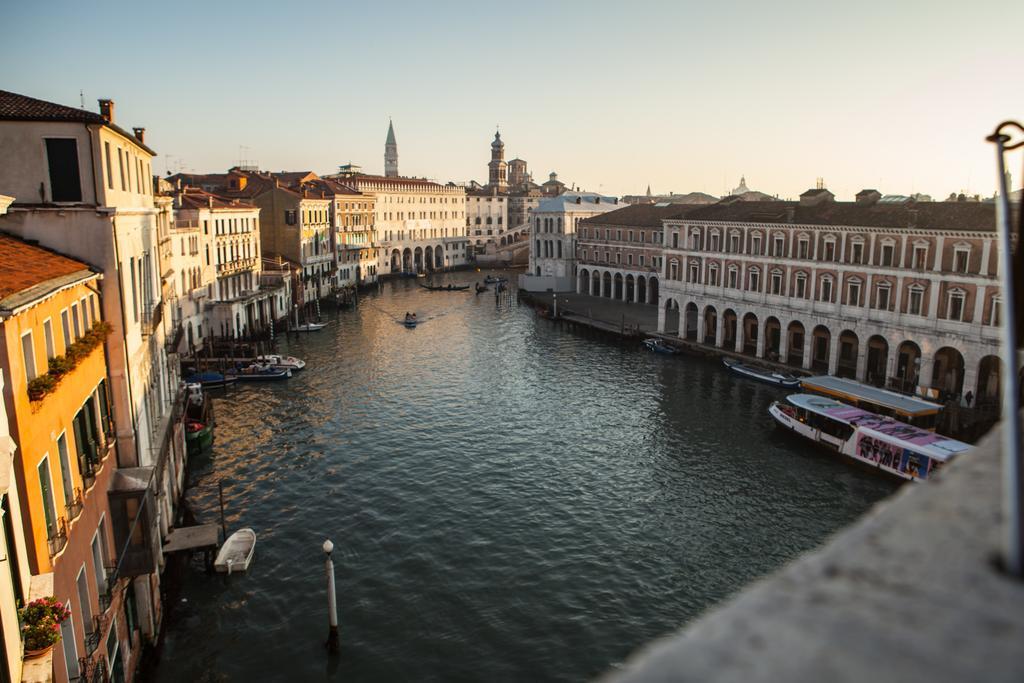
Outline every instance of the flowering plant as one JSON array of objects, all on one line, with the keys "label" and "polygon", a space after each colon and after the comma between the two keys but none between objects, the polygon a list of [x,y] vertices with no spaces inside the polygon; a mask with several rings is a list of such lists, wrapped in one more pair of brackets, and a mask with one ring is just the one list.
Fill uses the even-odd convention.
[{"label": "flowering plant", "polygon": [[22,633],[26,650],[38,650],[46,648],[60,641],[61,637],[60,624],[70,617],[70,611],[54,597],[50,596],[33,600],[20,610],[20,614],[22,621]]}]

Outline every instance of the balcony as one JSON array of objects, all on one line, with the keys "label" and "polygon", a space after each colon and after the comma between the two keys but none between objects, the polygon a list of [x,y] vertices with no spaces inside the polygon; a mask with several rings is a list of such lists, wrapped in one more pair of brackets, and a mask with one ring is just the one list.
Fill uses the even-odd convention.
[{"label": "balcony", "polygon": [[223,276],[238,272],[255,269],[256,265],[256,257],[248,257],[246,258],[237,258],[227,262],[217,264],[216,271],[218,276]]},{"label": "balcony", "polygon": [[116,574],[120,577],[133,577],[152,573],[155,569],[153,548],[156,514],[154,496],[150,486],[154,472],[152,467],[121,468],[115,471],[110,489],[107,493],[116,548],[122,553],[117,559]]},{"label": "balcony", "polygon": [[48,550],[51,560],[64,550],[68,541],[68,536],[67,523],[63,518],[59,518],[48,530],[47,543]]},{"label": "balcony", "polygon": [[108,678],[108,668],[105,655],[103,653],[94,659],[90,657],[85,657],[79,658],[79,665],[80,677],[77,679],[78,683],[105,683]]},{"label": "balcony", "polygon": [[162,316],[163,306],[160,300],[155,302],[147,303],[143,308],[140,324],[143,336],[151,336],[159,326]]},{"label": "balcony", "polygon": [[70,521],[75,521],[81,513],[83,508],[82,491],[78,488],[74,488],[72,495],[72,499],[66,506],[66,518]]}]

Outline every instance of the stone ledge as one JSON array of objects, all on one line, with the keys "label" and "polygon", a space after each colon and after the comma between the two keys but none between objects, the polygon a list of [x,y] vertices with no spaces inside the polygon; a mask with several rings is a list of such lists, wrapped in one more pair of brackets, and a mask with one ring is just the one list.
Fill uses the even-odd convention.
[{"label": "stone ledge", "polygon": [[607,673],[604,682],[631,683],[658,681],[728,681],[855,682],[1024,681],[1024,584],[1010,580],[992,567],[1001,540],[1001,466],[999,432],[996,428],[968,455],[951,464],[932,482],[906,486],[820,548],[798,559],[772,576],[762,579],[681,630],[634,653],[621,669]]}]

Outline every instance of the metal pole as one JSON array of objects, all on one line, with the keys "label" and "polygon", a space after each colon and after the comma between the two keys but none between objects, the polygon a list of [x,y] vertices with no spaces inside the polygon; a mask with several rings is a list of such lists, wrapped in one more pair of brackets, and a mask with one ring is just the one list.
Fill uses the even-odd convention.
[{"label": "metal pole", "polygon": [[557,302],[557,295],[553,293],[553,319],[557,319],[558,315]]},{"label": "metal pole", "polygon": [[223,537],[226,542],[227,539],[224,510],[223,489],[223,485],[222,481],[218,481],[219,500],[220,516]]},{"label": "metal pole", "polygon": [[329,630],[328,637],[325,644],[330,654],[336,654],[339,650],[339,643],[337,609],[335,579],[334,567],[331,555],[334,545],[329,539],[324,542],[322,546],[326,556],[325,561],[325,568],[327,579]]},{"label": "metal pole", "polygon": [[1005,563],[1008,573],[1017,577],[1024,576],[1024,510],[1021,505],[1024,492],[1024,465],[1022,459],[1017,402],[1018,398],[1016,311],[1010,231],[1010,204],[1004,157],[1009,136],[998,132],[1007,124],[1003,123],[987,139],[996,144],[999,191],[999,198],[997,202],[997,228],[999,243],[999,273],[1003,318],[1001,328],[1001,353],[1003,368],[1002,397],[1002,414],[1004,506],[1007,521],[1004,540]]}]

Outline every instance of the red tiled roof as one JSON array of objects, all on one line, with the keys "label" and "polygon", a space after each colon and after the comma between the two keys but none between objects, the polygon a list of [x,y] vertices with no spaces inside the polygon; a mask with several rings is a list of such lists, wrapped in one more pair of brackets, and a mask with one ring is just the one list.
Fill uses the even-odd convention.
[{"label": "red tiled roof", "polygon": [[202,209],[206,208],[243,210],[257,208],[253,205],[231,198],[227,198],[193,187],[183,188],[180,198],[182,208],[189,209]]},{"label": "red tiled roof", "polygon": [[83,109],[79,109],[26,96],[0,89],[0,120],[25,121],[54,121],[77,122],[85,124],[98,124],[107,126],[152,154],[157,155],[154,151],[138,140],[134,135],[107,121],[100,114]]},{"label": "red tiled roof", "polygon": [[44,248],[29,243],[7,234],[0,233],[0,300],[46,282],[78,272],[91,270],[88,265]]},{"label": "red tiled roof", "polygon": [[673,204],[668,205],[652,204],[636,204],[626,206],[620,209],[585,219],[582,224],[646,227],[661,227],[663,220],[682,218],[705,205],[693,204]]}]

